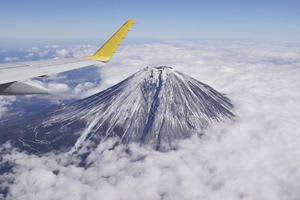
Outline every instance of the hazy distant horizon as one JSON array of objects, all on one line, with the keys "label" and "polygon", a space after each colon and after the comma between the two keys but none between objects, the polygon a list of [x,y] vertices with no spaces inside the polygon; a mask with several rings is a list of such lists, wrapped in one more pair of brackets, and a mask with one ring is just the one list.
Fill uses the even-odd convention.
[{"label": "hazy distant horizon", "polygon": [[236,38],[284,40],[300,41],[300,2],[293,0],[277,0],[273,1],[267,0],[252,0],[238,1],[234,0],[224,1],[173,1],[169,0],[163,1],[140,1],[136,0],[124,1],[93,0],[83,1],[76,0],[70,1],[60,1],[56,0],[50,1],[42,1],[34,0],[22,1],[13,0],[0,2],[0,22],[1,26],[0,39],[89,39],[106,38],[109,36],[127,20],[135,18],[137,22],[128,36],[128,39],[167,39],[200,38]]}]

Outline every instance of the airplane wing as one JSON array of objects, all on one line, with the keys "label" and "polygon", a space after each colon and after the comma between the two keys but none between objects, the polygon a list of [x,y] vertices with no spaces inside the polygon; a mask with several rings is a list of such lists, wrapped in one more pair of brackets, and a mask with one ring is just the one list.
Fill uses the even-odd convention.
[{"label": "airplane wing", "polygon": [[21,95],[42,94],[49,92],[26,83],[22,83],[22,81],[32,78],[46,76],[46,75],[58,73],[75,69],[101,63],[105,63],[109,61],[129,31],[136,20],[132,19],[124,23],[120,29],[93,55],[91,56],[80,58],[70,58],[62,59],[44,60],[38,61],[24,62],[10,63],[0,64],[0,95]]}]

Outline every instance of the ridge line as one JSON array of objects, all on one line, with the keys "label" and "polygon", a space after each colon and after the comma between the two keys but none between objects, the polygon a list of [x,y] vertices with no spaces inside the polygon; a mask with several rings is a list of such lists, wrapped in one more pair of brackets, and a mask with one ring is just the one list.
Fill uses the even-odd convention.
[{"label": "ridge line", "polygon": [[160,73],[158,79],[158,86],[153,99],[150,110],[148,115],[146,124],[142,134],[141,141],[144,142],[147,135],[154,121],[155,116],[155,112],[156,112],[159,105],[159,99],[158,97],[161,90],[162,84],[162,74],[163,70],[160,70]]}]

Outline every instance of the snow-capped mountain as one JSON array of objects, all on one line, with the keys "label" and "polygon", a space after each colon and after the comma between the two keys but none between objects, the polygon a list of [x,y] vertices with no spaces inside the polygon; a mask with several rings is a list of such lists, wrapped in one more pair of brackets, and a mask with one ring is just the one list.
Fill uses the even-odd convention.
[{"label": "snow-capped mountain", "polygon": [[209,124],[225,120],[234,116],[232,111],[233,105],[229,99],[209,86],[196,80],[189,76],[179,72],[170,67],[147,67],[141,70],[119,83],[99,93],[84,99],[52,109],[46,113],[35,117],[9,129],[7,138],[15,138],[19,146],[43,152],[57,149],[75,150],[81,147],[84,143],[88,142],[92,146],[96,145],[103,140],[111,137],[115,137],[119,138],[120,142],[127,144],[131,142],[136,142],[150,145],[155,149],[163,151],[172,148],[175,140],[189,137],[194,134],[198,135],[202,135]]}]

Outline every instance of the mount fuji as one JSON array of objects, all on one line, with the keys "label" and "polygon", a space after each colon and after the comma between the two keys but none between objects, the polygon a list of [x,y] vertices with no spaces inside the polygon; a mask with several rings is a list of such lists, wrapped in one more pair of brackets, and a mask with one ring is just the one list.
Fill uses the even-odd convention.
[{"label": "mount fuji", "polygon": [[165,151],[173,148],[177,140],[187,138],[193,135],[203,135],[206,129],[211,123],[215,123],[233,118],[233,105],[230,100],[225,96],[206,84],[200,82],[189,76],[177,71],[170,67],[163,66],[159,67],[147,67],[137,72],[126,79],[107,89],[90,97],[67,104],[52,108],[28,119],[11,123],[0,128],[0,139],[1,143],[9,140],[18,147],[29,151],[40,152],[46,152],[54,150],[61,151],[75,151],[87,143],[91,147],[95,147],[102,141],[112,137],[116,137],[120,143],[127,144],[133,142],[150,145],[155,149],[161,151]]}]

